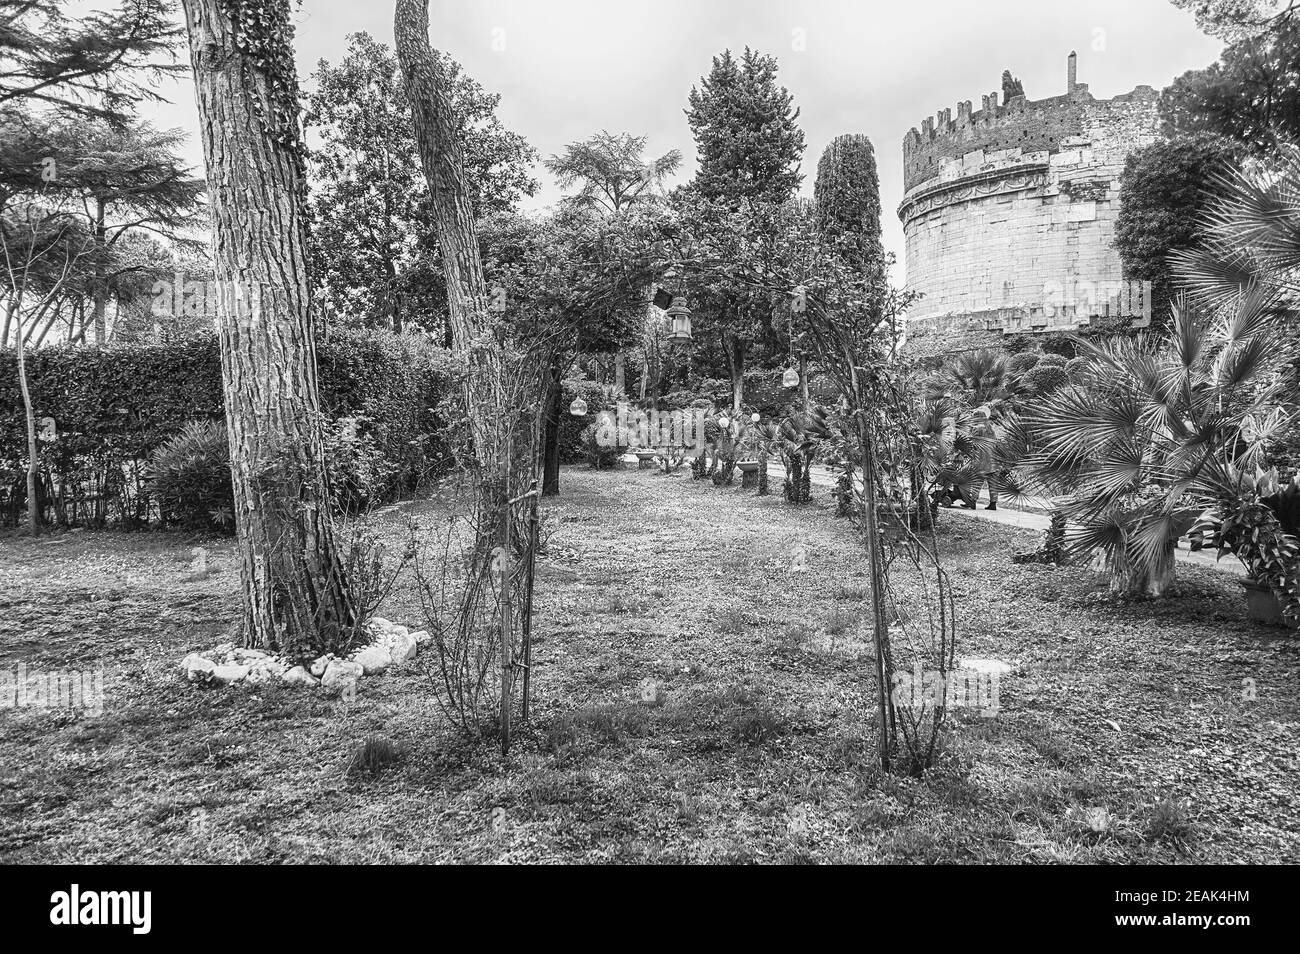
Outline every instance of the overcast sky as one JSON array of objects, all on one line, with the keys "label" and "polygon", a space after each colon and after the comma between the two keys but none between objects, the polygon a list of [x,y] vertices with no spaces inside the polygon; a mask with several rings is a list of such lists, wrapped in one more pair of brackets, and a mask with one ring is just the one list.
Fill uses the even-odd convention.
[{"label": "overcast sky", "polygon": [[[1003,68],[1020,76],[1030,100],[1065,92],[1067,54],[1079,52],[1079,77],[1097,97],[1108,97],[1144,83],[1160,89],[1179,73],[1211,63],[1222,45],[1198,32],[1190,15],[1164,0],[921,0],[912,3],[834,0],[430,0],[431,37],[435,46],[450,53],[487,89],[503,94],[498,115],[546,156],[600,129],[648,135],[653,155],[678,147],[686,157],[683,179],[694,171],[694,147],[683,111],[689,89],[709,70],[711,55],[750,46],[779,57],[781,82],[792,91],[806,139],[804,192],[810,194],[818,155],[833,136],[848,132],[867,133],[875,145],[880,172],[887,247],[902,259],[902,231],[895,212],[902,193],[901,142],[907,130],[935,111],[998,89]],[[392,46],[392,0],[306,0],[295,14],[297,59],[304,84],[320,58],[337,61],[345,51],[347,34],[365,30]],[[165,91],[172,103],[146,110],[155,124],[192,131],[189,154],[201,164],[192,85],[179,83]],[[538,171],[543,188],[528,207],[552,204],[560,194],[543,169]]]}]

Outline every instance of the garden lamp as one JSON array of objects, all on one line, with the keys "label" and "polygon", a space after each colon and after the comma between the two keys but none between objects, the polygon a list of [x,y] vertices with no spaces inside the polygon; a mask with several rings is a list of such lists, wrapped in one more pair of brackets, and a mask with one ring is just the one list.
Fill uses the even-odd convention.
[{"label": "garden lamp", "polygon": [[667,311],[667,316],[669,320],[669,328],[668,341],[688,341],[692,339],[691,322],[691,312],[686,304],[685,295],[675,295]]}]

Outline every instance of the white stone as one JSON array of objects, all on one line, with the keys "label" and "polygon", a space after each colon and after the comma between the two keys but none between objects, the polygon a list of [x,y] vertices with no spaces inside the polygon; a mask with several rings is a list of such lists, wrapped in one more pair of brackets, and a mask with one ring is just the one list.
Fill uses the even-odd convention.
[{"label": "white stone", "polygon": [[316,686],[319,684],[319,680],[308,672],[303,666],[296,666],[284,672],[281,678],[285,684],[295,685]]},{"label": "white stone", "polygon": [[216,666],[212,671],[211,678],[216,682],[228,684],[242,680],[250,673],[250,667],[237,665]]},{"label": "white stone", "polygon": [[422,646],[427,641],[432,638],[431,634],[428,631],[420,630],[409,634],[418,646]]},{"label": "white stone", "polygon": [[370,645],[353,656],[353,661],[361,665],[366,676],[383,670],[392,665],[393,661],[392,657],[386,649],[377,645]]},{"label": "white stone", "polygon": [[187,679],[192,682],[203,682],[212,678],[212,674],[217,666],[210,660],[198,653],[191,653],[182,660],[181,665],[186,674]]},{"label": "white stone", "polygon": [[1010,664],[998,660],[987,658],[962,658],[959,663],[960,669],[995,675],[1004,675],[1011,672],[1012,668]]},{"label": "white stone", "polygon": [[346,697],[355,695],[357,684],[364,671],[361,665],[352,661],[334,659],[330,661],[321,680],[321,687],[329,694],[340,694]]},{"label": "white stone", "polygon": [[415,658],[418,650],[418,645],[416,641],[411,635],[402,634],[397,636],[387,648],[394,664],[401,664]]},{"label": "white stone", "polygon": [[327,669],[329,664],[334,658],[332,654],[327,654],[318,658],[311,663],[309,670],[311,675],[319,678],[323,676]]}]

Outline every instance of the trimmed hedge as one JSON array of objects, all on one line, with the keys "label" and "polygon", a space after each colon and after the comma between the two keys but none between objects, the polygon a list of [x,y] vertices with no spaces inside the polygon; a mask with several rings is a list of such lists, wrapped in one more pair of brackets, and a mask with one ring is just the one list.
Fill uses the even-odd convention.
[{"label": "trimmed hedge", "polygon": [[[45,520],[63,525],[119,523],[138,527],[159,516],[145,476],[150,455],[191,421],[220,420],[224,418],[219,348],[214,336],[170,344],[100,348],[65,346],[39,349],[27,355],[28,376],[37,418],[53,417],[58,436],[41,447],[41,492]],[[444,457],[438,408],[451,384],[448,354],[421,338],[383,332],[335,330],[317,344],[322,411],[330,421],[355,415],[377,451],[395,467],[383,495],[393,497],[412,489]],[[0,519],[13,526],[25,508],[26,425],[14,351],[0,352]]]}]

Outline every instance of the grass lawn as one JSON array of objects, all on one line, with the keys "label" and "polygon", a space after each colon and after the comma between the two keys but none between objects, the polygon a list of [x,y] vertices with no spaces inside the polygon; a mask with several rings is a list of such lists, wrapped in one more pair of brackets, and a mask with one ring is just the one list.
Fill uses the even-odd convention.
[{"label": "grass lawn", "polygon": [[[0,668],[105,670],[102,716],[25,709],[0,711],[0,859],[11,862],[533,862],[1300,862],[1300,800],[1296,799],[1300,640],[1248,624],[1239,587],[1230,575],[1179,566],[1179,593],[1162,603],[1113,603],[1100,577],[1084,569],[1012,564],[1010,556],[1037,545],[1034,533],[949,517],[941,534],[957,594],[962,654],[1009,661],[995,718],[962,717],[951,733],[941,765],[921,779],[882,777],[875,769],[871,662],[860,622],[868,615],[863,561],[850,526],[821,505],[794,509],[779,499],[638,471],[568,469],[561,499],[547,505],[554,532],[540,571],[533,721],[505,763],[490,742],[464,743],[446,727],[418,663],[364,680],[354,703],[279,684],[207,689],[185,683],[178,660],[224,640],[238,601],[231,543],[166,534],[72,533],[0,540]],[[412,581],[402,581],[380,613],[398,623],[421,624]],[[375,737],[393,743],[393,758],[374,773],[348,771],[364,742]],[[791,551],[800,543],[809,550],[807,573],[790,575]],[[209,549],[207,575],[192,572],[195,545]],[[659,686],[654,705],[640,702],[639,686],[648,677]],[[402,531],[395,513],[384,519],[395,539]]]}]

